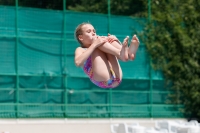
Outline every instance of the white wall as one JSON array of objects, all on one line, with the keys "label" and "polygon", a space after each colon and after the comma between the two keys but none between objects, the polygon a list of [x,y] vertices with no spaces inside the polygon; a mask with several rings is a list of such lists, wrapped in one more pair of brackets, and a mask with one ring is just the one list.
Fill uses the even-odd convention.
[{"label": "white wall", "polygon": [[[111,133],[110,129],[110,125],[116,123],[133,123],[137,122],[138,123],[142,126],[149,127],[154,127],[155,121],[159,119],[0,119],[0,133],[50,133]],[[179,120],[184,120],[182,119],[177,119]],[[175,120],[177,120],[176,119],[172,119]]]}]

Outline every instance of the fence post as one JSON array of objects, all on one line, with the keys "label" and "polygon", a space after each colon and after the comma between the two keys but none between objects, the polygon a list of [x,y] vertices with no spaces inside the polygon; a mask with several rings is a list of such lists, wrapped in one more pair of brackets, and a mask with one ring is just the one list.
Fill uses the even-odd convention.
[{"label": "fence post", "polygon": [[112,89],[109,89],[109,117],[112,118]]},{"label": "fence post", "polygon": [[[149,64],[150,68],[149,66],[149,71],[150,75],[149,73],[150,83],[150,89],[149,93],[150,107],[150,117],[153,117],[153,98],[152,100],[153,96],[153,83],[152,79],[153,81],[152,76],[152,70],[151,66],[152,62],[151,57],[149,57],[150,61],[149,62],[150,66]],[[152,22],[151,21],[151,0],[148,0],[148,23]]]},{"label": "fence post", "polygon": [[67,76],[68,76],[66,64],[67,63],[66,50],[66,44],[67,46],[66,41],[66,16],[65,18],[66,12],[66,0],[63,0],[63,30],[62,28],[63,32],[63,36],[62,41],[63,39],[63,44],[62,51],[64,59],[64,64],[62,72],[63,74],[63,82],[64,86],[63,84],[64,90],[64,116],[67,117],[67,103],[68,99],[67,95],[68,96],[67,81]]},{"label": "fence post", "polygon": [[18,56],[18,52],[19,54],[18,47],[18,41],[19,43],[18,38],[18,0],[15,0],[15,38],[16,42],[15,47],[16,45],[15,50],[15,58],[16,62],[15,63],[16,79],[16,94],[15,92],[16,96],[16,116],[18,119],[19,115],[18,117],[19,113],[19,80],[18,65],[19,67],[18,63],[19,65]]},{"label": "fence post", "polygon": [[[109,89],[109,117],[112,117],[112,89]],[[110,18],[111,14],[110,9],[110,0],[107,0],[108,12],[108,33],[110,33]]]},{"label": "fence post", "polygon": [[107,0],[108,10],[108,33],[110,33],[110,18],[111,14],[110,9],[110,0]]}]

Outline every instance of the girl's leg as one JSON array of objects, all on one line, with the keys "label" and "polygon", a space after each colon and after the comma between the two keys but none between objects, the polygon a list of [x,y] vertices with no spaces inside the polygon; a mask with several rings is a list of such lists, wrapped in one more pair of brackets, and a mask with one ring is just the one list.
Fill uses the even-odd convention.
[{"label": "girl's leg", "polygon": [[117,59],[114,55],[104,53],[104,52],[99,49],[96,49],[92,54],[92,64],[93,74],[93,78],[97,81],[106,81],[110,79],[111,77],[110,67],[111,68],[112,68],[115,73],[116,77],[120,79],[121,81],[122,75],[122,71]]},{"label": "girl's leg", "polygon": [[134,35],[131,40],[131,43],[128,50],[128,54],[131,60],[133,60],[135,57],[139,44],[139,40],[136,35]]},{"label": "girl's leg", "polygon": [[92,63],[93,79],[97,81],[105,81],[109,80],[111,76],[110,72],[110,68],[109,63],[107,58],[106,53],[105,53],[99,49],[95,49],[92,54],[91,57]]},{"label": "girl's leg", "polygon": [[117,56],[114,56],[110,54],[106,54],[106,55],[109,63],[110,69],[111,67],[114,72],[116,76],[117,79],[118,77],[121,81],[122,77],[122,72],[121,67],[116,57]]},{"label": "girl's leg", "polygon": [[108,42],[98,47],[99,49],[108,54],[111,54],[115,56],[119,59],[123,61],[127,61],[128,59],[128,38],[127,36],[124,40],[122,45],[121,45],[117,42],[115,41],[110,44],[109,42],[108,44]]},{"label": "girl's leg", "polygon": [[123,60],[121,61],[128,61],[128,41],[129,37],[128,36],[124,39],[123,43],[124,44],[122,44],[117,41],[114,41],[110,44],[112,45],[118,49],[121,50],[121,55],[123,56]]}]

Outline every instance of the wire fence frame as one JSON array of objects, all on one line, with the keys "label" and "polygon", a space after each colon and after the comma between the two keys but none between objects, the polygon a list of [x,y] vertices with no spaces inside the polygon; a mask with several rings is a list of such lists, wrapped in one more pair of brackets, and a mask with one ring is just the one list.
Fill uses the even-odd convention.
[{"label": "wire fence frame", "polygon": [[[23,105],[19,103],[19,93],[21,90],[21,88],[19,86],[19,77],[20,75],[18,69],[19,71],[18,65],[19,67],[19,60],[18,62],[19,55],[18,51],[19,47],[19,37],[20,39],[18,26],[19,22],[18,11],[19,9],[18,0],[15,0],[15,35],[16,35],[15,39],[16,43],[15,42],[16,47],[15,52],[15,57],[16,61],[15,66],[16,75],[15,73],[16,81],[16,92],[15,94],[16,100],[14,104],[16,112],[16,118],[20,118],[22,117],[20,114],[20,107],[23,106]],[[63,78],[63,86],[64,92],[63,90],[64,96],[64,103],[61,105],[64,109],[65,110],[61,113],[64,113],[64,117],[71,117],[67,114],[69,114],[73,112],[69,112],[68,109],[71,105],[68,105],[68,100],[67,102],[69,92],[71,91],[67,88],[67,77],[69,76],[67,70],[66,66],[67,62],[66,61],[67,55],[66,50],[62,50],[63,54],[64,62],[64,66],[62,75],[55,75]],[[152,85],[153,87],[152,76],[152,69],[151,68],[149,76],[150,78],[149,83],[150,81],[150,87],[148,92],[146,93],[149,93],[149,99],[150,103],[148,104],[150,109],[148,118],[149,117],[153,119],[155,110],[153,110],[153,99],[152,94],[153,96],[153,92]],[[111,118],[117,116],[113,116],[113,107],[118,106],[120,106],[112,103],[112,98],[113,90],[111,89],[107,90],[103,90],[102,92],[106,92],[107,93],[109,98],[108,103],[108,105],[98,105],[100,106],[104,106],[108,107],[108,116],[106,116]],[[62,34],[63,32],[63,39],[62,37],[63,42],[62,49],[66,49],[66,25],[66,21],[67,21],[65,16],[66,12],[66,0],[63,0],[63,29]],[[111,15],[110,6],[110,0],[107,0],[108,6],[108,34],[110,31],[110,26],[111,24],[110,19]],[[151,0],[148,0],[148,19],[150,22],[151,18]],[[77,106],[84,106],[82,105],[74,105]],[[50,105],[48,106],[52,106],[54,105]],[[150,62],[149,62],[150,64],[152,63]],[[91,105],[86,105],[89,106]],[[129,105],[124,105],[127,106]],[[131,105],[134,106],[136,105]]]}]

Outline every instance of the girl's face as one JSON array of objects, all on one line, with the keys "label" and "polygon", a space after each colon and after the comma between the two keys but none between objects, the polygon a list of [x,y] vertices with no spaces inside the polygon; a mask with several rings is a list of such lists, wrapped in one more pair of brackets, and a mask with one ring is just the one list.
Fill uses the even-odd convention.
[{"label": "girl's face", "polygon": [[93,26],[89,24],[86,24],[82,26],[82,34],[78,37],[81,42],[82,42],[85,47],[89,47],[92,43],[96,36],[96,32]]}]

